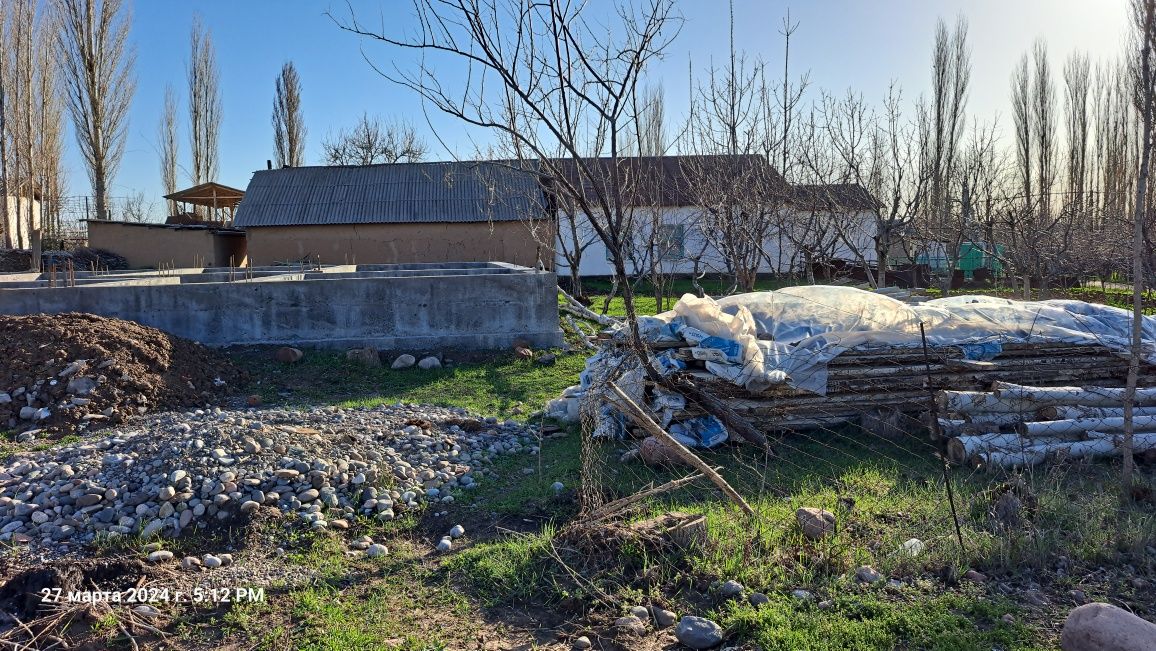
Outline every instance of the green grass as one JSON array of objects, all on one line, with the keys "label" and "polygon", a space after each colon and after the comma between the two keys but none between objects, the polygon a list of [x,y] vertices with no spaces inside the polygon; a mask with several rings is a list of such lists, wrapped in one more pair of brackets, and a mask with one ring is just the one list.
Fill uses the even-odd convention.
[{"label": "green grass", "polygon": [[[705,480],[652,500],[630,516],[639,519],[674,510],[706,515],[708,544],[695,554],[625,545],[600,557],[577,559],[557,534],[578,508],[569,491],[580,487],[608,501],[689,473],[686,468],[651,468],[617,459],[628,443],[606,442],[593,451],[592,473],[583,487],[581,435],[572,427],[564,437],[544,439],[538,457],[522,454],[497,459],[476,490],[457,492],[455,507],[468,517],[519,522],[524,533],[493,533],[470,540],[450,555],[426,557],[414,551],[412,538],[429,536],[419,515],[383,526],[359,521],[356,526],[391,546],[391,555],[377,562],[347,557],[336,534],[305,534],[289,555],[294,562],[319,570],[317,584],[284,593],[270,606],[233,606],[226,624],[260,641],[258,648],[351,649],[366,648],[433,649],[457,646],[508,609],[550,609],[571,598],[592,606],[601,592],[624,606],[659,602],[681,614],[710,615],[727,628],[731,641],[771,649],[1039,649],[1055,647],[1055,623],[1069,604],[1059,605],[1042,618],[982,586],[942,580],[970,568],[1013,579],[1022,571],[1047,574],[1059,554],[1092,577],[1101,568],[1133,562],[1141,573],[1156,574],[1156,559],[1136,561],[1147,545],[1156,544],[1156,522],[1150,504],[1121,505],[1112,490],[1116,470],[1108,463],[1027,472],[1021,480],[1037,499],[1022,528],[1007,533],[994,530],[988,516],[993,488],[1006,478],[956,469],[952,478],[966,547],[960,550],[940,468],[925,440],[883,441],[850,428],[778,441],[779,457],[770,459],[749,447],[733,446],[701,454],[749,501],[758,515],[752,522]],[[431,371],[365,368],[332,353],[309,351],[301,363],[281,366],[265,351],[238,356],[262,381],[253,390],[272,404],[327,404],[351,407],[410,402],[462,407],[483,415],[522,418],[578,380],[585,354],[559,355],[557,365],[544,366],[505,354]],[[793,514],[799,506],[821,507],[840,515],[838,531],[822,541],[808,541],[799,533]],[[725,603],[702,595],[701,584],[729,579],[770,595],[771,603],[755,610],[744,602]],[[904,583],[902,589],[857,585],[849,578],[862,563]],[[834,602],[829,610],[790,596],[797,587]],[[901,543],[915,536],[927,545],[917,558],[900,552]],[[553,559],[554,549],[580,568],[581,583]],[[1143,612],[1156,606],[1137,592],[1124,600]],[[1121,596],[1113,585],[1081,585],[1091,594]],[[1059,577],[1057,591],[1077,586],[1077,579]],[[839,510],[841,496],[856,500],[850,513]],[[556,496],[550,485],[561,480],[568,492]],[[621,314],[621,298],[611,303],[611,313]],[[639,583],[643,574],[659,580]]]},{"label": "green grass", "polygon": [[25,443],[16,443],[16,433],[7,431],[0,431],[0,463],[5,462],[16,453],[23,452],[36,452],[67,445],[80,441],[82,437],[75,435],[68,435],[58,439],[48,440],[38,439],[30,445]]},{"label": "green grass", "polygon": [[[412,551],[403,547],[380,559],[362,559],[353,564],[339,582],[329,582],[288,593],[288,611],[294,624],[293,647],[301,650],[334,651],[387,648],[416,651],[447,648],[448,642],[458,630],[458,619],[469,616],[469,604],[464,596],[426,567]],[[364,572],[367,576],[353,586],[347,585],[350,572]]]},{"label": "green grass", "polygon": [[557,397],[564,388],[577,382],[578,373],[584,368],[585,355],[558,353],[555,365],[543,365],[533,361],[516,359],[512,354],[503,354],[480,361],[459,363],[452,367],[425,371],[415,367],[398,371],[386,367],[378,368],[367,367],[345,359],[343,354],[311,349],[300,362],[288,366],[274,361],[270,351],[239,354],[236,359],[261,379],[249,389],[261,396],[266,404],[312,405],[335,405],[343,407],[369,407],[400,402],[407,402],[466,408],[476,413],[505,418],[528,414],[542,407],[546,401]]},{"label": "green grass", "polygon": [[[684,293],[697,293],[691,281],[685,278],[672,279],[670,284],[664,291],[664,305],[659,309],[652,285],[644,280],[634,286],[634,295],[637,312],[642,315],[653,315],[670,309]],[[603,313],[604,301],[613,286],[608,280],[584,280],[582,289],[592,301],[591,309],[599,313]],[[699,283],[709,296],[718,296],[726,294],[730,286],[725,280],[714,278],[704,278]],[[626,315],[625,305],[620,291],[611,299],[605,314],[616,317],[622,317]],[[756,285],[756,291],[773,290],[797,284],[793,281],[773,279],[762,279]]]},{"label": "green grass", "polygon": [[[678,612],[712,616],[743,642],[759,644],[762,649],[1052,649],[1054,630],[1046,620],[1024,616],[1020,606],[970,583],[950,586],[939,577],[946,569],[957,577],[969,568],[1012,577],[1025,570],[1046,574],[1058,554],[1089,570],[1121,563],[1121,553],[1156,543],[1156,522],[1151,505],[1121,506],[1109,486],[1115,471],[1107,464],[1026,474],[1024,481],[1039,501],[1025,529],[1010,533],[993,532],[986,510],[1000,477],[956,470],[953,479],[966,549],[959,549],[939,467],[921,443],[863,447],[849,437],[820,442],[796,441],[790,453],[810,464],[765,458],[744,446],[702,453],[748,499],[758,516],[750,521],[705,481],[650,501],[636,519],[673,510],[706,515],[709,544],[695,554],[655,553],[637,546],[622,547],[593,562],[599,568],[582,570],[582,577],[626,605],[662,603]],[[548,527],[538,534],[513,534],[480,543],[450,560],[450,572],[485,606],[548,605],[570,595],[593,603],[595,593],[578,583],[545,552],[555,530]],[[596,482],[608,500],[688,473],[686,469],[656,469],[618,463],[618,445],[604,444],[598,451]],[[733,579],[771,596],[772,603],[757,609],[734,603],[705,608],[688,584]],[[549,477],[577,486],[579,445],[572,437],[543,448],[542,463],[555,470]],[[838,532],[822,541],[806,541],[793,521],[799,506],[818,506],[839,514]],[[905,583],[902,589],[856,585],[851,577],[863,563]],[[512,469],[498,473],[495,492],[520,489],[521,475]],[[796,588],[811,590],[818,600],[833,599],[830,611],[790,597]],[[923,540],[927,549],[915,558],[900,551],[902,543],[913,536]],[[855,508],[847,514],[838,507],[838,496],[854,497]],[[540,485],[510,501],[513,505],[545,489]],[[658,578],[650,585],[640,585],[634,580],[644,573]],[[999,619],[1006,613],[1016,617],[1011,625]],[[1061,605],[1051,618],[1061,617],[1067,606]]]},{"label": "green grass", "polygon": [[820,610],[817,605],[784,595],[773,595],[769,603],[756,608],[747,604],[735,605],[724,610],[721,623],[766,651],[794,651],[800,649],[827,651],[854,649],[887,651],[902,648],[948,651],[970,651],[978,649],[1028,650],[1050,648],[1032,641],[1032,632],[1020,622],[1006,623],[1001,620],[1003,614],[1018,611],[1013,604],[990,601],[977,592],[919,595],[919,600],[888,598],[870,590],[859,593],[849,586],[849,590],[833,597],[830,610]]},{"label": "green grass", "polygon": [[554,583],[555,567],[550,566],[550,547],[556,530],[548,524],[540,533],[513,536],[491,543],[470,548],[452,557],[445,566],[449,573],[472,587],[475,595],[489,606],[513,602],[524,602],[534,599],[537,604],[548,606],[565,592]]}]

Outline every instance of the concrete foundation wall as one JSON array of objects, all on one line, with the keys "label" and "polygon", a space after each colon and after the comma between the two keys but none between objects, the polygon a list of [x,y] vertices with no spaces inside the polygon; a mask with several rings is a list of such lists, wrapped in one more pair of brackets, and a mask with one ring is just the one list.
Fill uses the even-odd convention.
[{"label": "concrete foundation wall", "polygon": [[313,260],[320,258],[320,264],[389,264],[422,262],[501,261],[534,268],[540,258],[548,268],[552,268],[553,254],[549,247],[540,247],[539,242],[552,243],[552,227],[540,226],[541,236],[536,239],[525,222],[513,221],[488,223],[419,223],[252,227],[247,230],[248,252],[253,265],[267,265],[302,259],[308,256]]},{"label": "concrete foundation wall", "polygon": [[104,249],[125,257],[130,267],[140,269],[144,268],[175,267],[230,266],[230,258],[236,266],[244,266],[246,244],[244,235],[216,235],[209,229],[185,229],[167,228],[162,225],[129,224],[118,222],[93,221],[88,222],[88,241],[90,247]]},{"label": "concrete foundation wall", "polygon": [[[324,273],[286,274],[283,281],[189,282],[157,284],[150,278],[74,287],[4,289],[0,284],[0,314],[16,315],[42,313],[85,312],[135,321],[209,345],[289,344],[333,348],[372,346],[385,350],[493,349],[509,347],[519,336],[538,346],[558,346],[563,340],[558,323],[556,278],[553,273],[497,264],[467,268],[453,275],[420,275],[422,265],[407,265],[405,269],[371,267],[364,276],[348,277],[349,267],[339,268],[339,278],[326,278]],[[425,265],[431,273],[443,270],[438,265]]]}]

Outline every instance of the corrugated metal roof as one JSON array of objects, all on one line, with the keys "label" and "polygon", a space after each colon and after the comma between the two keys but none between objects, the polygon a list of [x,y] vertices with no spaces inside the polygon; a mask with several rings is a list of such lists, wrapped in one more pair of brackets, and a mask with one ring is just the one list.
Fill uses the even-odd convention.
[{"label": "corrugated metal roof", "polygon": [[790,195],[790,187],[781,174],[768,163],[765,157],[758,155],[674,155],[654,157],[586,158],[587,174],[579,172],[578,161],[571,159],[559,159],[551,166],[592,201],[597,195],[597,186],[608,188],[614,171],[618,172],[623,200],[634,206],[662,206],[667,207],[698,206],[721,187],[758,188],[777,197]]},{"label": "corrugated metal roof", "polygon": [[546,206],[544,196],[535,175],[494,162],[434,162],[354,166],[293,167],[255,172],[235,216],[234,225],[241,228],[265,226],[385,223],[477,222],[541,219]]},{"label": "corrugated metal roof", "polygon": [[808,185],[802,184],[793,186],[793,203],[799,208],[809,210],[850,210],[865,211],[877,209],[875,200],[867,189],[856,183],[842,184]]}]

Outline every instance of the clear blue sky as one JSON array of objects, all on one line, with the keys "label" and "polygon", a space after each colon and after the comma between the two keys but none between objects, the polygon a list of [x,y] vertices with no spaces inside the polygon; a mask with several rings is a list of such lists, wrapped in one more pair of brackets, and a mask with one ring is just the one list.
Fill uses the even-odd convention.
[{"label": "clear blue sky", "polygon": [[[369,68],[361,53],[387,65],[392,51],[341,31],[324,14],[331,6],[335,13],[346,11],[345,3],[326,0],[213,0],[193,2],[133,1],[132,41],[137,51],[137,89],[131,111],[126,152],[110,193],[116,197],[144,191],[160,217],[161,184],[156,144],[159,115],[166,83],[174,86],[180,99],[182,124],[186,118],[188,34],[195,11],[213,32],[221,75],[223,110],[219,182],[244,189],[252,173],[273,157],[270,118],[274,81],[284,60],[294,60],[301,76],[307,136],[306,162],[320,164],[320,143],[325,136],[355,122],[362,112],[411,121],[431,146],[430,159],[453,157],[437,143],[434,133],[464,156],[475,150],[470,137],[453,119],[431,114],[428,125],[420,101],[408,90],[392,85]],[[911,99],[927,89],[933,30],[938,17],[952,20],[960,12],[969,19],[973,67],[969,113],[986,121],[998,114],[1007,123],[1009,78],[1013,64],[1038,36],[1047,39],[1057,75],[1067,54],[1076,48],[1091,54],[1093,61],[1110,59],[1120,51],[1127,15],[1127,0],[815,0],[805,1],[735,0],[737,47],[767,60],[776,72],[782,65],[781,19],[788,10],[800,24],[791,44],[793,73],[810,70],[813,87],[840,92],[851,86],[873,100],[880,98],[891,80],[897,80]],[[729,20],[723,0],[683,0],[679,7],[686,20],[667,56],[651,73],[666,89],[668,121],[679,122],[687,104],[687,60],[701,68],[726,55]],[[412,26],[409,0],[354,0],[354,9],[362,19],[402,31]],[[90,194],[87,178],[70,137],[66,161],[70,174],[69,194]],[[182,131],[182,163],[187,165],[188,142]],[[608,0],[589,0],[596,9]]]}]

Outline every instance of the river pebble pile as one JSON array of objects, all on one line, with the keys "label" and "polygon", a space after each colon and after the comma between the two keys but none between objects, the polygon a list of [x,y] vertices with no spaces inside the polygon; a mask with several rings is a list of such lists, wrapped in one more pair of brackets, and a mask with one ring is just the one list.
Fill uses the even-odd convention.
[{"label": "river pebble pile", "polygon": [[535,430],[515,422],[476,418],[462,410],[402,404],[368,409],[315,408],[307,410],[202,410],[157,414],[130,426],[102,432],[102,436],[50,450],[16,455],[0,464],[0,541],[41,545],[65,554],[105,536],[173,537],[194,529],[250,517],[261,508],[272,507],[294,515],[313,528],[346,528],[357,515],[387,521],[426,503],[439,506],[453,501],[455,492],[475,488],[489,463],[502,454],[537,453]]}]

